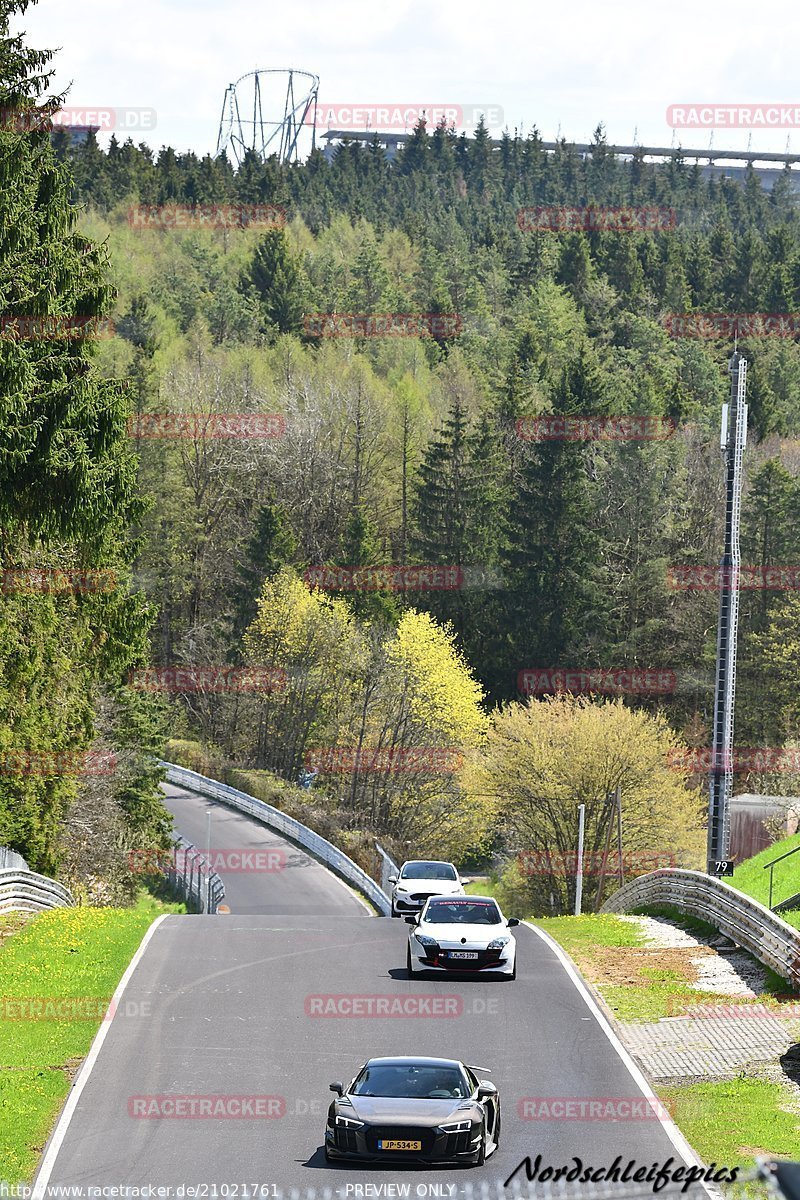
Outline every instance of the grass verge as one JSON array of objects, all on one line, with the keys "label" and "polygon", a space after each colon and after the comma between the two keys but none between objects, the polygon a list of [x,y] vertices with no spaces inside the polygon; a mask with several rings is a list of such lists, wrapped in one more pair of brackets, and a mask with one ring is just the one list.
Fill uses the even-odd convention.
[{"label": "grass verge", "polygon": [[[634,923],[612,914],[588,914],[578,917],[539,918],[534,922],[552,936],[570,954],[587,980],[594,986],[615,1016],[622,1021],[656,1021],[664,1017],[681,1015],[695,1005],[730,1005],[733,999],[729,996],[691,987],[697,973],[691,961],[697,951],[647,946],[643,935]],[[735,997],[736,1004],[768,1004],[780,1012],[778,997],[795,1004],[798,998],[789,994],[787,983],[768,970],[764,993],[750,1000]],[[657,915],[680,921],[681,925],[695,933],[716,932],[702,922],[668,909],[658,909]]]},{"label": "grass verge", "polygon": [[703,1161],[734,1166],[752,1167],[755,1156],[800,1159],[800,1115],[795,1097],[785,1087],[771,1081],[749,1078],[741,1075],[732,1080],[657,1088],[659,1096],[672,1113],[677,1124]]},{"label": "grass verge", "polygon": [[[665,1016],[678,1016],[697,1004],[764,1004],[780,1012],[779,996],[796,1005],[784,981],[769,971],[763,995],[751,1000],[722,996],[692,988],[691,950],[647,947],[637,925],[610,914],[539,919],[535,922],[565,949],[619,1021],[656,1021]],[[736,1079],[655,1086],[656,1092],[672,1114],[677,1125],[704,1162],[751,1167],[757,1154],[800,1159],[800,1107],[795,1093],[777,1081],[740,1075]],[[716,932],[703,922],[668,909],[658,909],[657,915],[677,920],[694,933]]]},{"label": "grass verge", "polygon": [[[800,846],[800,832],[781,840],[735,867],[734,875],[726,881],[740,891],[765,905],[769,903],[769,871],[764,868],[767,863]],[[800,892],[800,852],[775,865],[773,872],[773,903],[778,903]],[[800,929],[800,909],[776,914],[795,927]]]},{"label": "grass verge", "polygon": [[[114,990],[151,922],[162,913],[186,911],[181,904],[166,904],[144,892],[130,909],[96,908],[56,909],[27,920],[14,913],[0,924],[0,934],[7,929],[8,936],[0,937],[0,1182],[21,1183],[30,1180],[43,1147],[81,1061],[87,1053]],[[58,1019],[37,1013],[33,1020],[32,999],[77,1001],[63,1011],[76,1019]]]}]

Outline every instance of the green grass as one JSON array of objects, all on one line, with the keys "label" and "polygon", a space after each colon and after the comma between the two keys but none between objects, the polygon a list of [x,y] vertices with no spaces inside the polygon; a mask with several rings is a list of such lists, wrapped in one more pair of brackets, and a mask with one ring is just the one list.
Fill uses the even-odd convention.
[{"label": "green grass", "polygon": [[[533,922],[547,932],[564,948],[619,1020],[625,1022],[648,1022],[683,1013],[694,1004],[731,1004],[731,997],[698,990],[691,987],[679,966],[649,963],[646,956],[651,947],[645,947],[643,935],[634,924],[612,914],[588,914],[578,917],[539,918]],[[642,956],[632,956],[628,964],[631,978],[618,983],[603,978],[606,963],[616,958],[610,950],[643,947]],[[785,981],[765,968],[765,991],[751,1002],[772,1005],[779,1011],[778,998],[796,1002]],[[670,917],[696,933],[716,931],[701,921],[686,917],[670,909],[658,909],[658,915]],[[652,957],[657,958],[658,949],[652,947]],[[737,998],[736,1003],[748,1003]]]},{"label": "green grass", "polygon": [[[800,846],[800,832],[781,840],[735,867],[734,875],[727,880],[733,887],[766,905],[769,899],[769,871],[764,869],[765,864],[785,853]],[[773,903],[778,903],[792,895],[800,892],[800,852],[777,864],[774,868],[773,891]],[[777,914],[794,926],[800,928],[800,910]]]},{"label": "green grass", "polygon": [[496,886],[490,879],[486,879],[465,884],[465,893],[475,895],[482,895],[496,897]]},{"label": "green grass", "polygon": [[637,927],[632,923],[612,914],[585,914],[581,916],[564,916],[549,918],[537,918],[534,923],[547,932],[574,957],[578,954],[590,952],[593,947],[624,947],[642,945],[643,939]]},{"label": "green grass", "polygon": [[[17,930],[0,940],[0,1182],[25,1182],[33,1175],[40,1152],[69,1088],[70,1077],[87,1053],[102,1018],[103,1005],[109,1001],[132,956],[153,920],[164,912],[185,912],[183,905],[163,903],[144,892],[130,909],[94,908],[55,909],[22,923],[16,916],[0,927]],[[24,1019],[30,1012],[29,998],[79,1000],[91,1008],[88,1019]]]},{"label": "green grass", "polygon": [[732,1080],[657,1088],[658,1093],[689,1142],[705,1162],[752,1167],[755,1155],[774,1156],[796,1160],[800,1157],[800,1114],[785,1111],[788,1104],[797,1102],[787,1088],[776,1083],[739,1076]]}]

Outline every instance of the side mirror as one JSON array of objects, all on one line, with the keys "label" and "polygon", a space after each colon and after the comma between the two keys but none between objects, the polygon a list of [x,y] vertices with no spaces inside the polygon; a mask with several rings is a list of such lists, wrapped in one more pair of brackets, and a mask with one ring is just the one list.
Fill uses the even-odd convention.
[{"label": "side mirror", "polygon": [[391,875],[388,879],[389,883],[393,884],[397,883],[398,879],[399,878],[395,875]]},{"label": "side mirror", "polygon": [[477,1095],[477,1100],[483,1100],[491,1098],[497,1095],[497,1089],[494,1083],[487,1080],[481,1082],[478,1088]]},{"label": "side mirror", "polygon": [[342,1096],[344,1092],[343,1084],[339,1081],[335,1081],[337,1082],[332,1082],[329,1086],[329,1090],[336,1093],[340,1096]]},{"label": "side mirror", "polygon": [[519,925],[520,923],[519,919],[515,918],[510,918],[507,922],[507,927],[514,927]]},{"label": "side mirror", "polygon": [[414,925],[418,924],[419,920],[419,916],[417,915],[405,916],[405,923],[409,924]]}]

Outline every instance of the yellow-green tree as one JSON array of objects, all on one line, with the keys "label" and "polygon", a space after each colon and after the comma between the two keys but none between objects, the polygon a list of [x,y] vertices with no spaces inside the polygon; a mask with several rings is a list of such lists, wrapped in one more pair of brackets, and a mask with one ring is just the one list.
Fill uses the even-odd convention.
[{"label": "yellow-green tree", "polygon": [[245,636],[245,654],[251,666],[267,668],[275,686],[254,698],[240,700],[237,721],[240,757],[292,779],[305,760],[316,766],[322,783],[337,806],[342,826],[378,834],[401,854],[461,858],[479,848],[487,838],[492,816],[492,804],[468,799],[459,781],[463,752],[476,750],[485,739],[489,723],[481,707],[483,692],[456,647],[453,634],[427,614],[407,610],[395,630],[359,621],[345,601],[312,588],[287,567],[265,582],[258,603],[258,614]]},{"label": "yellow-green tree", "polygon": [[345,601],[311,588],[287,567],[264,582],[258,602],[258,613],[244,637],[245,653],[250,666],[266,669],[264,690],[242,705],[251,713],[237,722],[242,755],[259,767],[267,767],[288,778],[295,778],[309,746],[330,745],[353,720],[355,697],[361,690],[369,658],[368,639]]},{"label": "yellow-green tree", "polygon": [[[704,840],[702,795],[687,786],[687,772],[672,765],[683,746],[663,717],[628,708],[621,700],[605,700],[561,695],[525,704],[512,703],[495,714],[484,751],[470,762],[468,791],[495,796],[499,820],[516,863],[512,876],[527,900],[543,912],[573,910],[579,804],[585,804],[584,883],[587,907],[593,902],[614,809],[607,798],[621,788],[623,865],[630,875],[661,865],[700,866]],[[618,863],[615,848],[607,863],[612,875]]]}]

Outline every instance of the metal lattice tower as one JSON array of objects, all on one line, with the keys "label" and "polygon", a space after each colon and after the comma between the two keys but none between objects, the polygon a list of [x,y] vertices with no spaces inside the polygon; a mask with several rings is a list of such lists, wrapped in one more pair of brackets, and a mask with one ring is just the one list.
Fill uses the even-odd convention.
[{"label": "metal lattice tower", "polygon": [[713,727],[708,829],[708,871],[715,874],[714,864],[727,859],[729,847],[729,803],[733,772],[732,766],[739,594],[740,555],[739,540],[743,460],[747,434],[746,376],[747,362],[735,351],[730,360],[731,388],[730,403],[723,405],[721,443],[726,469],[726,497],[725,542],[721,565],[715,700]]},{"label": "metal lattice tower", "polygon": [[[312,150],[315,140],[319,77],[310,73],[294,69],[257,70],[228,85],[224,97],[216,153],[230,151],[239,167],[247,152],[255,153],[262,161],[274,154],[282,162],[299,161],[298,138],[305,127],[311,128]],[[282,97],[283,115],[276,120]],[[312,121],[306,121],[313,109]]]}]

